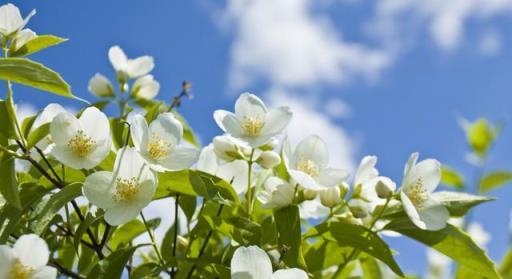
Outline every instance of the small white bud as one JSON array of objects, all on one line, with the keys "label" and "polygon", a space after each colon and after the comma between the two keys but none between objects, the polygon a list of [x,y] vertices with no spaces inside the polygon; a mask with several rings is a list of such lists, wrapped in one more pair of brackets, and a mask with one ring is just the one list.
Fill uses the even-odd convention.
[{"label": "small white bud", "polygon": [[331,187],[324,189],[320,191],[320,198],[322,205],[323,205],[330,208],[334,207],[342,202],[341,193],[341,192],[340,188],[336,186],[337,187]]},{"label": "small white bud", "polygon": [[350,185],[347,182],[343,181],[340,185],[341,195],[340,195],[343,199],[347,193],[348,193],[350,189]]},{"label": "small white bud", "polygon": [[351,199],[348,203],[350,210],[354,216],[354,217],[358,218],[362,218],[366,217],[369,213],[370,209],[370,205],[366,202],[361,199],[357,198],[353,199]]},{"label": "small white bud", "polygon": [[316,198],[318,193],[316,190],[309,189],[305,188],[303,191],[303,196],[305,200],[312,200]]},{"label": "small white bud", "polygon": [[88,90],[94,95],[98,97],[113,97],[114,95],[113,89],[111,84],[109,80],[104,76],[98,73],[97,72],[90,80],[88,86]]},{"label": "small white bud", "polygon": [[217,136],[213,138],[214,151],[218,158],[229,162],[240,159],[244,159],[245,154],[244,150],[248,148],[242,144],[244,143],[239,142],[235,139],[227,135],[223,135],[221,136]]},{"label": "small white bud", "polygon": [[260,166],[266,169],[270,169],[278,165],[281,161],[279,154],[273,151],[263,151],[256,161]]},{"label": "small white bud", "polygon": [[375,185],[375,189],[377,194],[379,198],[386,199],[393,195],[393,193],[396,189],[396,185],[392,180],[387,177],[378,177]]}]

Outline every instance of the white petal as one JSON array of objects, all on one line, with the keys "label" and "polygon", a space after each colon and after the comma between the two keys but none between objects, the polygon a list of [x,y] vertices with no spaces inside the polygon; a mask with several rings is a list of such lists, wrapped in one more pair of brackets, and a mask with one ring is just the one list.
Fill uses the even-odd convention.
[{"label": "white petal", "polygon": [[446,227],[446,224],[449,218],[449,211],[438,201],[431,198],[425,202],[422,208],[418,210],[419,218],[424,224],[425,229],[428,230],[434,231],[442,229]]},{"label": "white petal", "polygon": [[9,3],[4,5],[0,6],[0,32],[5,36],[7,36],[14,32],[18,30],[18,27],[22,24],[23,20],[19,10],[15,5]]},{"label": "white petal", "polygon": [[158,136],[163,140],[167,141],[176,146],[180,141],[183,135],[183,127],[181,123],[176,119],[172,113],[162,113],[158,115],[158,116],[149,126],[149,137],[154,134]]},{"label": "white petal", "polygon": [[321,168],[319,175],[316,180],[320,184],[327,187],[335,186],[339,185],[345,180],[348,178],[349,174],[348,172],[342,169],[328,168],[323,168],[322,170]]},{"label": "white petal", "polygon": [[231,279],[264,279],[271,278],[272,274],[272,266],[269,258],[267,254],[261,249],[256,246],[252,246],[248,247],[239,247],[234,253],[231,262]]},{"label": "white petal", "polygon": [[12,249],[6,245],[0,245],[0,278],[5,278],[8,276],[6,275],[10,268],[12,263],[13,258],[14,258]]},{"label": "white petal", "polygon": [[69,141],[77,132],[80,128],[79,122],[77,118],[71,114],[67,112],[61,112],[54,118],[50,126],[50,133],[54,142],[58,145],[66,145]]},{"label": "white petal", "polygon": [[328,164],[329,156],[328,149],[326,144],[320,137],[316,135],[311,136],[307,137],[300,142],[297,146],[294,153],[294,157],[298,160],[304,159],[313,161],[320,167],[324,167]]},{"label": "white petal", "polygon": [[146,162],[136,150],[135,148],[131,147],[126,147],[119,150],[116,157],[115,166],[114,164],[115,170],[114,177],[118,177],[128,179],[135,177],[140,181],[149,180],[155,180],[154,175],[149,169],[149,167]]},{"label": "white petal", "polygon": [[377,162],[377,157],[375,156],[365,156],[361,161],[357,171],[354,178],[354,185],[358,185],[378,176],[378,171],[375,167],[375,166]]},{"label": "white petal", "polygon": [[400,191],[400,196],[404,210],[409,217],[412,222],[419,228],[422,229],[426,229],[426,225],[425,224],[420,218],[418,211],[409,198],[405,193],[406,192]]},{"label": "white petal", "polygon": [[30,29],[26,28],[28,29],[24,29],[17,33],[14,42],[14,50],[17,50],[24,46],[26,43],[33,39],[37,37],[37,34]]},{"label": "white petal", "polygon": [[98,73],[96,73],[90,80],[88,86],[88,90],[94,95],[98,97],[113,97],[114,95],[112,84],[110,82],[106,77]]},{"label": "white petal", "polygon": [[415,164],[416,166],[417,159],[418,161],[419,153],[417,152],[411,154],[404,168],[404,180],[406,180],[409,175],[410,171]]},{"label": "white petal", "polygon": [[144,75],[148,73],[152,70],[154,66],[153,57],[149,56],[143,56],[137,58],[133,60],[128,60],[127,71],[128,75],[132,78],[136,78]]},{"label": "white petal", "polygon": [[133,87],[132,93],[135,97],[149,100],[154,98],[157,95],[160,88],[160,84],[155,80],[154,79],[152,75],[146,75],[139,78],[134,82]]},{"label": "white petal", "polygon": [[104,217],[106,222],[111,225],[114,226],[120,225],[132,220],[136,219],[138,215],[141,211],[141,208],[134,206],[128,206],[124,203],[120,203],[114,207],[107,209]]},{"label": "white petal", "polygon": [[168,170],[173,170],[173,171],[186,169],[193,165],[197,160],[199,155],[199,151],[195,148],[182,146],[178,146],[173,148],[168,157],[159,162],[160,164]]},{"label": "white petal", "polygon": [[24,265],[32,268],[37,269],[46,265],[49,259],[50,253],[47,245],[45,241],[38,236],[34,234],[30,234],[26,235],[22,235],[16,242],[13,248],[13,252],[17,259]]},{"label": "white petal", "polygon": [[229,134],[234,137],[240,138],[243,134],[241,123],[239,119],[238,119],[236,115],[230,112],[222,110],[216,110],[214,113],[214,118],[219,127],[225,132]]},{"label": "white petal", "polygon": [[47,266],[41,267],[43,268],[38,269],[34,275],[32,275],[31,279],[53,279],[57,278],[57,271],[55,268]]},{"label": "white petal", "polygon": [[153,197],[156,190],[156,185],[154,180],[147,180],[142,182],[141,182],[139,186],[140,187],[138,192],[135,198],[136,199],[131,202],[135,205],[140,208],[144,208],[145,207],[151,202]]},{"label": "white petal", "polygon": [[271,200],[272,206],[271,208],[278,208],[283,207],[289,205],[293,202],[295,190],[295,187],[287,183],[283,184],[281,184],[276,187],[275,191],[272,192]]},{"label": "white petal", "polygon": [[440,183],[441,175],[441,166],[438,160],[432,159],[426,159],[413,166],[411,170],[408,178],[409,180],[408,184],[414,184],[418,179],[422,178],[423,187],[430,193],[434,191]]},{"label": "white petal", "polygon": [[279,107],[279,108],[272,110],[266,115],[265,124],[262,129],[261,134],[270,135],[276,135],[282,132],[286,127],[289,123],[292,117],[292,113],[288,107]]},{"label": "white petal", "polygon": [[300,269],[295,268],[291,268],[289,269],[282,269],[277,271],[273,274],[272,279],[308,279],[307,273]]},{"label": "white petal", "polygon": [[21,24],[17,26],[17,31],[23,29],[28,23],[31,18],[32,17],[36,14],[36,10],[34,8],[23,20]]},{"label": "white petal", "polygon": [[113,175],[111,172],[103,171],[98,171],[88,176],[85,181],[82,189],[85,196],[89,201],[91,203],[101,208],[106,209],[114,206],[114,199],[115,191]]},{"label": "white petal", "polygon": [[64,108],[59,104],[55,103],[51,103],[46,106],[36,118],[32,126],[32,129],[35,129],[47,123],[51,123],[55,116],[62,112],[66,112]]},{"label": "white petal", "polygon": [[289,169],[288,171],[293,180],[300,185],[305,188],[315,190],[319,190],[323,188],[323,187],[316,182],[311,176],[303,172]]},{"label": "white petal", "polygon": [[203,148],[200,153],[197,164],[197,169],[204,172],[214,175],[216,174],[218,166],[217,159],[216,154],[215,156],[214,148],[213,144],[209,144],[209,145]]},{"label": "white petal", "polygon": [[239,194],[243,193],[247,190],[248,176],[248,166],[246,161],[242,160],[236,160],[229,163],[227,163],[218,167],[217,176],[231,183],[236,193]]},{"label": "white petal", "polygon": [[300,218],[304,220],[325,218],[329,213],[329,209],[323,206],[320,201],[319,197],[318,196],[315,200],[305,201],[301,203],[299,208],[300,214]]},{"label": "white petal", "polygon": [[110,48],[108,53],[109,59],[112,65],[116,71],[126,70],[127,66],[127,62],[128,60],[124,52],[120,47],[116,45]]},{"label": "white petal", "polygon": [[242,119],[246,117],[251,118],[256,118],[261,120],[265,120],[265,116],[267,111],[266,107],[262,100],[255,95],[248,93],[244,93],[240,95],[235,104],[235,113],[238,118]]},{"label": "white petal", "polygon": [[79,119],[79,123],[86,135],[92,138],[97,144],[101,144],[106,140],[111,138],[110,131],[110,124],[108,119],[105,114],[95,107],[89,107],[84,110]]},{"label": "white petal", "polygon": [[133,118],[131,122],[130,131],[132,140],[135,147],[139,152],[141,152],[143,144],[143,142],[147,142],[148,132],[148,126],[146,121],[144,117],[140,114],[136,114]]}]

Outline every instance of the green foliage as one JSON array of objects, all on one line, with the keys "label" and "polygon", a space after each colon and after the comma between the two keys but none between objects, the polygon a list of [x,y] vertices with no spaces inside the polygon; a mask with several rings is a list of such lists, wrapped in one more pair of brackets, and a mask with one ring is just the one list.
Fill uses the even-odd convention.
[{"label": "green foliage", "polygon": [[453,169],[443,165],[442,167],[441,184],[448,186],[454,187],[459,189],[464,188],[465,183],[464,178],[462,175]]},{"label": "green foliage", "polygon": [[512,172],[508,171],[495,171],[485,174],[481,179],[479,185],[479,191],[483,192],[487,192],[499,187],[503,186],[511,182],[512,182]]},{"label": "green foliage", "polygon": [[98,262],[87,276],[87,279],[100,279],[121,278],[122,273],[128,261],[132,256],[135,251],[137,250],[138,246],[120,249],[114,252],[106,258]]},{"label": "green foliage", "polygon": [[12,50],[8,52],[11,57],[17,57],[26,56],[40,51],[49,47],[54,46],[67,41],[67,39],[62,38],[52,35],[40,35],[35,38],[29,41],[17,50]]},{"label": "green foliage", "polygon": [[277,232],[279,248],[282,254],[282,259],[284,263],[291,267],[299,267],[303,269],[307,269],[303,256],[302,250],[301,225],[300,221],[299,210],[297,206],[288,206],[275,211],[274,216]]},{"label": "green foliage", "polygon": [[2,183],[0,183],[0,192],[6,201],[17,209],[21,209],[21,203],[19,195],[18,183],[16,177],[15,172],[15,168],[14,157],[4,152],[2,152],[0,156],[0,176],[2,179]]},{"label": "green foliage", "polygon": [[466,130],[466,135],[468,143],[476,154],[481,157],[484,157],[494,141],[499,131],[499,129],[493,126],[489,123],[487,119],[481,118],[474,122],[469,125]]}]

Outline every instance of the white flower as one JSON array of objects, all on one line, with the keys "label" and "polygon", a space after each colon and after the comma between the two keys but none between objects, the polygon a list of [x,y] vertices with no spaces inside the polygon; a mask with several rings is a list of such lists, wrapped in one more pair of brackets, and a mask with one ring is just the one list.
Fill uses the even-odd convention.
[{"label": "white flower", "polygon": [[445,227],[449,216],[448,210],[438,201],[430,195],[437,187],[440,181],[441,175],[441,167],[439,162],[434,159],[427,159],[417,163],[418,153],[413,153],[410,157],[405,167],[404,173],[404,177],[400,194],[401,200],[405,211],[413,223],[421,229],[428,230],[439,230]]},{"label": "white flower", "polygon": [[339,185],[348,177],[348,173],[341,169],[331,168],[327,167],[329,156],[326,143],[318,136],[312,135],[302,140],[296,147],[293,153],[287,142],[285,142],[284,151],[284,159],[285,165],[290,175],[295,182],[299,183],[302,187],[315,190],[319,190],[327,187],[331,187]]},{"label": "white flower", "polygon": [[325,207],[332,208],[340,204],[342,201],[340,188],[336,186],[332,187],[330,187],[319,191],[320,195],[320,200],[321,202]]},{"label": "white flower", "polygon": [[221,129],[232,136],[240,139],[246,142],[254,148],[259,147],[265,144],[275,136],[281,133],[288,124],[291,119],[292,114],[288,107],[280,107],[274,110],[268,111],[264,103],[255,95],[248,93],[243,93],[237,100],[235,106],[235,114],[224,110],[217,110],[214,114],[214,118]]},{"label": "white flower", "polygon": [[137,78],[147,74],[153,69],[154,65],[153,58],[149,56],[142,56],[135,59],[128,59],[126,55],[122,49],[118,46],[114,46],[109,49],[108,57],[110,61],[117,73],[119,79],[123,81],[132,78]]},{"label": "white flower", "polygon": [[296,268],[282,269],[272,273],[272,265],[269,257],[265,252],[265,251],[256,246],[250,246],[248,247],[239,247],[234,253],[231,262],[231,278],[236,279],[307,279],[308,277],[304,271]]},{"label": "white flower", "polygon": [[70,113],[66,112],[59,113],[53,120],[50,126],[50,134],[55,145],[52,150],[51,153],[56,159],[74,169],[90,169],[98,165],[109,153],[112,145],[109,120],[103,112],[94,107],[89,107],[84,110],[79,119]]},{"label": "white flower", "polygon": [[0,6],[0,33],[5,37],[9,36],[18,31],[24,28],[32,16],[35,15],[36,11],[32,10],[27,17],[23,19],[18,8],[12,4],[9,3],[4,5]]},{"label": "white flower", "polygon": [[[60,113],[66,111],[60,104],[54,103],[49,104],[37,115],[31,128],[31,130],[35,130],[40,127],[48,123],[51,123],[56,116]],[[50,134],[39,141],[36,146],[42,150],[44,154],[49,154],[53,148],[54,144]]]},{"label": "white flower", "polygon": [[299,208],[300,218],[304,220],[317,219],[325,218],[330,213],[329,209],[322,205],[319,197],[318,195],[315,199],[311,200],[307,200],[301,203],[300,202]]},{"label": "white flower", "polygon": [[289,205],[293,202],[295,191],[295,187],[287,182],[277,177],[269,177],[265,182],[263,191],[259,192],[258,197],[259,200],[262,204],[262,208],[268,209],[279,208]]},{"label": "white flower", "polygon": [[267,150],[269,151],[263,151],[258,157],[256,161],[262,168],[266,169],[270,169],[280,164],[281,160],[279,154],[273,151]]},{"label": "white flower", "polygon": [[14,46],[13,49],[16,51],[20,49],[22,47],[28,42],[37,37],[37,34],[30,29],[26,28],[28,29],[24,29],[17,33],[15,37],[13,42]]},{"label": "white flower", "polygon": [[250,156],[251,149],[246,143],[234,138],[227,134],[223,135],[214,137],[213,140],[214,151],[218,158],[225,161],[229,162],[235,160],[242,159],[247,156]]},{"label": "white flower", "polygon": [[132,95],[137,98],[150,100],[154,98],[158,93],[160,88],[160,85],[158,81],[154,80],[153,76],[151,75],[146,75],[139,78],[134,82],[132,91]]},{"label": "white flower", "polygon": [[133,142],[136,149],[155,171],[180,170],[188,168],[197,161],[199,152],[196,148],[179,145],[183,135],[183,128],[181,123],[176,119],[172,113],[162,113],[148,126],[144,117],[139,114],[134,116],[130,131]]},{"label": "white flower", "polygon": [[237,194],[241,194],[247,190],[248,172],[248,165],[246,161],[242,160],[235,160],[229,163],[221,164],[218,162],[218,158],[215,153],[213,144],[209,144],[209,145],[203,148],[199,156],[197,164],[197,169],[216,176],[230,182]]},{"label": "white flower", "polygon": [[377,162],[377,156],[365,156],[361,161],[355,176],[354,179],[354,187],[360,198],[369,203],[370,208],[370,212],[373,212],[376,206],[385,204],[384,198],[378,195],[377,189],[378,187],[382,194],[387,194],[389,189],[396,189],[395,183],[390,179],[388,177],[380,176],[378,171],[375,167]]},{"label": "white flower", "polygon": [[116,226],[127,222],[136,218],[143,208],[147,206],[151,201],[156,189],[156,177],[140,154],[132,147],[126,147],[119,150],[116,158],[114,172],[100,171],[94,173],[88,176],[85,181],[83,187],[83,192],[87,199],[94,205],[105,210],[105,220],[111,225]]},{"label": "white flower", "polygon": [[98,73],[96,73],[90,80],[88,86],[88,90],[94,95],[101,98],[106,97],[113,97],[114,93],[112,85],[108,79],[104,76]]},{"label": "white flower", "polygon": [[48,261],[50,256],[50,252],[45,241],[35,234],[29,234],[25,235],[22,235],[16,242],[12,248],[6,245],[0,245],[0,278],[15,279],[55,279],[57,276],[57,271],[55,268],[47,266]]}]

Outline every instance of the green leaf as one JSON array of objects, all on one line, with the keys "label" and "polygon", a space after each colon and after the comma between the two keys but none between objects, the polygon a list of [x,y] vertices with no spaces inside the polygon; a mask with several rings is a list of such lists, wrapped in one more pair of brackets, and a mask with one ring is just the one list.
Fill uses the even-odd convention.
[{"label": "green leaf", "polygon": [[443,229],[438,231],[432,231],[422,230],[418,228],[407,218],[401,218],[392,221],[383,229],[395,231],[410,238],[414,239],[444,254],[452,259],[459,264],[479,275],[489,278],[501,278],[498,273],[493,263],[482,249],[472,240],[470,236],[453,225],[449,224]]},{"label": "green leaf", "polygon": [[106,258],[98,262],[87,276],[87,279],[103,279],[118,278],[122,278],[123,269],[128,261],[139,246],[125,248],[115,251]]},{"label": "green leaf", "polygon": [[483,192],[487,192],[491,190],[509,183],[512,182],[512,172],[508,171],[495,171],[488,173],[481,178],[479,186],[479,191]]},{"label": "green leaf", "polygon": [[485,156],[488,150],[492,144],[496,136],[497,136],[498,130],[489,123],[488,120],[484,118],[481,118],[472,123],[468,126],[466,130],[466,135],[468,142],[476,154],[481,157]]},{"label": "green leaf", "polygon": [[441,184],[459,189],[464,188],[464,179],[462,175],[453,169],[443,165],[441,169]]},{"label": "green leaf", "polygon": [[509,249],[506,254],[503,258],[501,264],[500,262],[499,270],[500,274],[505,278],[509,279],[512,278],[512,249]]},{"label": "green leaf", "polygon": [[5,142],[1,142],[4,146],[8,143],[6,139],[16,138],[17,134],[16,133],[15,126],[14,126],[10,116],[9,115],[9,104],[8,102],[4,100],[0,100],[0,135],[1,135],[5,138]]},{"label": "green leaf", "polygon": [[36,221],[31,224],[34,232],[40,235],[45,231],[48,225],[52,219],[64,205],[73,200],[81,195],[82,191],[82,183],[73,183],[66,186],[51,196],[51,197],[39,213]]},{"label": "green leaf", "polygon": [[302,249],[301,225],[300,221],[299,210],[297,206],[291,205],[274,211],[274,216],[278,237],[278,243],[280,251],[284,251],[284,255],[282,255],[282,260],[288,267],[298,267],[306,270],[306,264],[303,256]]},{"label": "green leaf", "polygon": [[25,58],[0,58],[0,79],[5,80],[10,80],[10,81],[53,93],[63,96],[77,99],[79,99],[72,94],[70,87],[62,78],[59,74],[41,64]]},{"label": "green leaf", "polygon": [[155,199],[159,199],[167,197],[176,193],[192,196],[201,196],[212,200],[216,200],[222,202],[228,201],[238,202],[239,198],[231,185],[227,182],[217,177],[201,171],[189,170],[182,170],[184,171],[166,172],[158,173],[158,178],[159,184],[155,195]]},{"label": "green leaf", "polygon": [[130,275],[130,279],[142,279],[161,278],[158,276],[162,271],[162,270],[158,264],[150,262],[151,263],[148,263],[142,264],[133,269]]},{"label": "green leaf", "polygon": [[305,255],[305,259],[307,263],[309,272],[314,273],[320,273],[324,270],[328,268],[333,266],[337,266],[341,264],[343,260],[343,256],[350,254],[352,248],[348,247],[343,247],[339,246],[337,242],[333,241],[326,240],[322,238],[319,238],[306,250]]},{"label": "green leaf", "polygon": [[451,216],[458,217],[463,216],[472,208],[480,204],[491,201],[495,200],[494,198],[474,195],[469,194],[465,193],[445,191],[440,191],[432,193],[432,197],[436,199],[442,203],[449,211]]},{"label": "green leaf", "polygon": [[29,136],[27,139],[27,149],[29,150],[34,146],[42,139],[48,135],[50,131],[50,123],[47,123],[40,126],[29,134]]},{"label": "green leaf", "polygon": [[[111,243],[112,249],[116,250],[123,245],[130,243],[134,239],[140,235],[146,232],[146,228],[142,221],[137,220],[133,220],[124,224],[117,228],[113,234],[111,239]],[[160,219],[153,219],[148,221],[148,226],[153,229],[157,227],[160,223]]]},{"label": "green leaf", "polygon": [[377,261],[372,257],[364,257],[360,259],[361,268],[363,272],[364,276],[364,278],[371,279],[380,279],[384,278],[381,270]]},{"label": "green leaf", "polygon": [[90,214],[87,214],[84,221],[80,223],[80,224],[76,230],[73,238],[75,247],[78,247],[82,238],[82,237],[87,230],[88,229],[92,226],[96,224],[101,220],[103,219],[103,214],[99,214],[95,216],[89,213]]},{"label": "green leaf", "polygon": [[38,35],[37,37],[27,42],[22,47],[15,51],[10,51],[9,54],[10,56],[15,57],[26,56],[42,50],[49,47],[60,44],[61,43],[67,41],[67,39],[62,38],[52,35]]},{"label": "green leaf", "polygon": [[391,270],[400,276],[404,275],[400,268],[393,258],[391,251],[388,245],[374,232],[365,227],[358,225],[341,222],[332,222],[329,226],[331,236],[339,245],[352,247],[361,251],[380,260],[391,268]]},{"label": "green leaf", "polygon": [[15,173],[15,162],[14,157],[6,153],[2,153],[0,160],[0,176],[2,180],[0,184],[0,192],[6,201],[17,209],[21,209],[21,201],[20,201],[18,185]]}]

